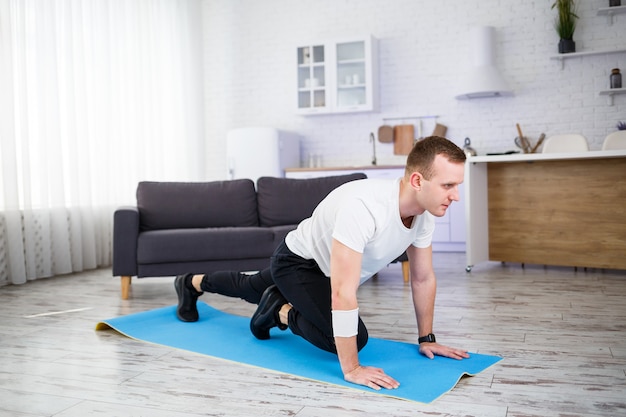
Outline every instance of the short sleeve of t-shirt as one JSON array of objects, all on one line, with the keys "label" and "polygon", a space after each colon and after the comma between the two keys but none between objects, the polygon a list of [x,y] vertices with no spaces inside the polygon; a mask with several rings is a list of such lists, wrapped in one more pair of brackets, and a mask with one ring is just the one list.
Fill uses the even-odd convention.
[{"label": "short sleeve of t-shirt", "polygon": [[363,202],[358,199],[352,199],[344,203],[337,213],[334,227],[332,237],[356,252],[363,253],[366,244],[368,243],[375,232],[376,225],[373,217]]}]

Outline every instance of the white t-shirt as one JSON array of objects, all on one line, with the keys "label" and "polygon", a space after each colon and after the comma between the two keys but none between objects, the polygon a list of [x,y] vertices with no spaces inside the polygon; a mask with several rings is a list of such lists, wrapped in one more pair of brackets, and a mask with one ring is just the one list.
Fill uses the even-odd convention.
[{"label": "white t-shirt", "polygon": [[360,283],[364,282],[402,254],[412,244],[417,247],[424,248],[430,246],[435,224],[433,215],[427,212],[414,218],[411,228],[407,228],[401,221],[399,210],[399,188],[400,180],[364,179],[349,182],[333,190],[317,207],[310,218],[303,220],[296,230],[290,232],[286,238],[287,247],[294,253],[306,259],[314,259],[326,276],[330,276],[330,252],[333,238],[352,249],[363,254],[361,268]]}]

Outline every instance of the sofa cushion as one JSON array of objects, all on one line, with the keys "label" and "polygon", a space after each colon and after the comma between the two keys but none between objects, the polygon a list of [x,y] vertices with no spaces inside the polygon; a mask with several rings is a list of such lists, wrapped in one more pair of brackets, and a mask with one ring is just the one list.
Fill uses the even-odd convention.
[{"label": "sofa cushion", "polygon": [[273,232],[274,236],[274,247],[277,247],[285,238],[289,232],[297,228],[298,224],[293,224],[289,225],[274,226],[270,228]]},{"label": "sofa cushion", "polygon": [[139,235],[137,247],[137,256],[138,264],[209,261],[220,260],[230,260],[254,258],[269,258],[272,254],[275,247],[274,234],[270,228],[252,227],[227,227],[225,228],[156,230],[144,232]]},{"label": "sofa cushion", "polygon": [[254,183],[249,179],[206,182],[139,182],[137,190],[137,204],[140,214],[140,226],[142,230],[151,230],[185,228],[222,227],[230,227],[237,226],[241,227],[258,226],[257,204]]},{"label": "sofa cushion", "polygon": [[310,217],[317,205],[335,188],[350,181],[367,178],[364,173],[353,173],[355,174],[305,179],[299,179],[268,177],[262,177],[257,180],[257,193],[259,220],[261,226],[270,227],[281,225],[297,224],[304,219]]}]

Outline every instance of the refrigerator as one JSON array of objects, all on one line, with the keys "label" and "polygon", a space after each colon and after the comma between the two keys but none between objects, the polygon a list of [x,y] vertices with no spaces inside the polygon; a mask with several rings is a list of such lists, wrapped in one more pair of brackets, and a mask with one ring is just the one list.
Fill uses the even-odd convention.
[{"label": "refrigerator", "polygon": [[257,179],[262,176],[285,177],[284,168],[300,167],[300,145],[298,136],[292,133],[268,127],[246,127],[230,130],[227,135],[227,179],[236,179],[249,178],[256,183]]}]

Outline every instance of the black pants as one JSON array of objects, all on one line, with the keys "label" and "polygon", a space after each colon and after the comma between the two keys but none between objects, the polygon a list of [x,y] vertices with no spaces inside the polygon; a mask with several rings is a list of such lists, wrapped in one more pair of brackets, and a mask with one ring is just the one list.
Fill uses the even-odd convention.
[{"label": "black pants", "polygon": [[[238,297],[257,305],[265,289],[273,284],[277,286],[283,295],[293,307],[289,314],[289,328],[295,334],[300,336],[319,348],[336,354],[336,349],[332,329],[330,279],[324,275],[315,261],[305,259],[291,252],[283,241],[275,251],[271,259],[270,268],[259,272],[253,275],[248,275],[237,272],[218,272],[206,275],[202,282],[202,290],[233,297]],[[359,318],[357,341],[357,347],[359,351],[366,345],[368,338],[368,333],[363,321]]]}]

